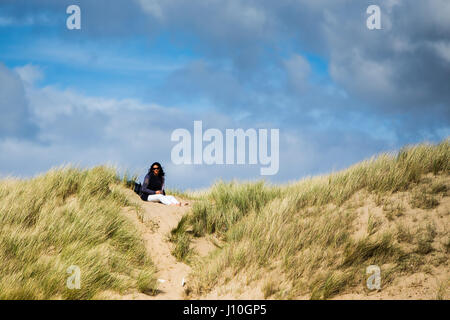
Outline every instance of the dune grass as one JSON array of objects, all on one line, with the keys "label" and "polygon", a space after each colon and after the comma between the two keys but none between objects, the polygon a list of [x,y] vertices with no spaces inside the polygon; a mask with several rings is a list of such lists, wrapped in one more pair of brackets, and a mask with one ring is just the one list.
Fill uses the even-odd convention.
[{"label": "dune grass", "polygon": [[[147,256],[143,241],[139,236],[134,226],[120,212],[122,207],[131,205],[119,186],[126,183],[127,177],[119,177],[115,168],[102,166],[86,170],[66,166],[53,169],[44,174],[28,180],[10,178],[0,180],[0,299],[91,299],[104,290],[123,292],[131,288],[137,288],[146,292],[155,292],[156,286],[154,279],[155,267]],[[67,280],[71,275],[66,272],[70,266],[78,266],[80,271],[80,289],[69,289],[66,285]]]},{"label": "dune grass", "polygon": [[[253,278],[262,277],[265,270],[277,269],[287,284],[279,298],[290,298],[307,294],[313,299],[327,299],[357,284],[363,284],[365,277],[365,268],[372,264],[384,266],[385,284],[392,280],[393,275],[408,271],[410,266],[421,259],[416,253],[405,253],[396,241],[396,232],[391,228],[378,230],[379,222],[370,217],[367,233],[358,239],[353,236],[357,214],[349,199],[361,190],[381,203],[384,196],[407,190],[420,182],[421,177],[427,174],[450,175],[450,139],[436,145],[426,144],[405,147],[397,153],[383,154],[357,164],[345,170],[325,176],[310,178],[282,187],[271,186],[263,182],[251,183],[217,183],[196,202],[189,216],[181,221],[178,227],[173,230],[176,239],[182,239],[186,248],[186,238],[179,235],[191,229],[194,237],[213,233],[223,240],[225,245],[194,265],[189,291],[198,295],[204,294],[223,283],[223,273],[237,275],[238,273],[251,274]],[[430,231],[418,242],[416,251],[422,254],[431,251]],[[414,200],[417,207],[431,208],[436,204],[427,197],[419,197]],[[275,284],[270,283],[263,288],[265,297],[274,295]],[[447,186],[434,185],[430,193],[444,192]],[[402,214],[402,207],[391,209],[392,219]],[[408,237],[407,231],[403,230],[403,236]]]}]

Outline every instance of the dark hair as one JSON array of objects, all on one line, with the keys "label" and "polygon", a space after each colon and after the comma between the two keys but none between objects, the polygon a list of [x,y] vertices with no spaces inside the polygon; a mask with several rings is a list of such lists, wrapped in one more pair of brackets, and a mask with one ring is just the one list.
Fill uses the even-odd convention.
[{"label": "dark hair", "polygon": [[160,169],[159,172],[158,176],[162,177],[162,176],[166,175],[165,174],[161,165],[159,162],[155,162],[150,166],[149,171],[149,173],[152,173],[152,169],[154,165],[157,165],[159,168]]}]

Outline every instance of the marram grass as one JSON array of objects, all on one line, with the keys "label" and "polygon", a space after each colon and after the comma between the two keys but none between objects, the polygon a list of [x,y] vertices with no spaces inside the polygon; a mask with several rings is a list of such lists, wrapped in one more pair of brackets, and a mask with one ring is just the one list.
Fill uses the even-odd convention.
[{"label": "marram grass", "polygon": [[[135,288],[148,292],[154,292],[156,284],[154,279],[155,268],[148,257],[142,240],[132,224],[120,212],[122,207],[130,205],[126,197],[117,186],[123,183],[114,168],[101,166],[86,170],[66,166],[53,169],[44,174],[28,180],[6,179],[0,181],[0,299],[91,299],[104,290],[122,292]],[[68,289],[67,280],[72,274],[67,272],[70,266],[78,266],[80,271],[80,289]]]},{"label": "marram grass", "polygon": [[[359,191],[380,199],[400,191],[405,191],[420,182],[421,177],[428,174],[448,176],[450,172],[450,139],[436,145],[428,144],[406,147],[395,154],[383,154],[357,164],[345,170],[328,175],[305,179],[285,186],[271,186],[263,182],[251,183],[217,183],[197,201],[189,216],[181,221],[172,233],[181,233],[192,229],[194,237],[213,233],[222,239],[224,245],[194,265],[189,291],[199,296],[224,283],[223,274],[237,275],[241,273],[257,280],[270,270],[277,269],[282,276],[276,283],[287,283],[281,291],[275,294],[272,284],[268,290],[264,285],[265,295],[277,298],[291,298],[306,295],[313,299],[324,299],[329,298],[357,284],[363,285],[365,268],[371,264],[388,265],[386,283],[392,280],[393,275],[411,271],[409,266],[423,259],[415,252],[404,252],[395,240],[396,233],[391,227],[378,231],[380,224],[370,217],[366,235],[356,239],[352,236],[357,213],[348,200]],[[419,241],[417,252],[422,253],[430,251],[429,242]],[[446,186],[434,185],[432,191],[444,190]],[[420,200],[424,206],[429,204],[424,200]]]}]

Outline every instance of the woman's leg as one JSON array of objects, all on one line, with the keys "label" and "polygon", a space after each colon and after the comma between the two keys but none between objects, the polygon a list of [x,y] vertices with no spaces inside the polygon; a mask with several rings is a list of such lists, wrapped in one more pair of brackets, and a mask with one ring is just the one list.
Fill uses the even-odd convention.
[{"label": "woman's leg", "polygon": [[173,204],[178,204],[180,203],[174,196],[168,195],[170,196],[166,196],[166,199],[167,197],[169,201]]},{"label": "woman's leg", "polygon": [[153,195],[149,195],[147,201],[158,202],[160,202],[166,205],[176,204],[177,206],[179,203],[174,196],[165,196],[161,194],[155,194]]},{"label": "woman's leg", "polygon": [[165,197],[161,194],[154,194],[152,195],[148,195],[147,201],[154,202],[162,202],[161,199],[163,197]]},{"label": "woman's leg", "polygon": [[180,203],[172,196],[162,196],[160,200],[163,204],[168,205],[179,205]]}]

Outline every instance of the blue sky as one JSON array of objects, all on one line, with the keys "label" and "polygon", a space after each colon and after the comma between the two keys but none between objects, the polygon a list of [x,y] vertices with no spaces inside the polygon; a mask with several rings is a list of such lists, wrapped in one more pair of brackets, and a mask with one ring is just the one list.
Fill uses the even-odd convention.
[{"label": "blue sky", "polygon": [[[65,163],[74,163],[83,167],[110,163],[143,176],[153,161],[160,161],[166,169],[169,187],[184,189],[206,187],[218,179],[229,180],[234,179],[251,180],[264,178],[276,184],[341,169],[381,152],[396,150],[406,144],[441,141],[450,135],[450,2],[443,0],[420,2],[409,0],[358,1],[354,0],[245,1],[241,0],[219,1],[182,0],[84,1],[49,0],[39,1],[5,0],[0,3],[0,107],[2,116],[0,134],[0,176],[30,177]],[[204,128],[233,129],[263,128],[280,130],[280,170],[275,176],[259,176],[260,165],[174,165],[169,155],[174,144],[169,138],[175,128],[193,129],[193,120],[202,120]],[[67,30],[66,7],[75,3],[81,7],[81,30]],[[368,30],[366,9],[370,3],[381,7],[382,30]]]}]

